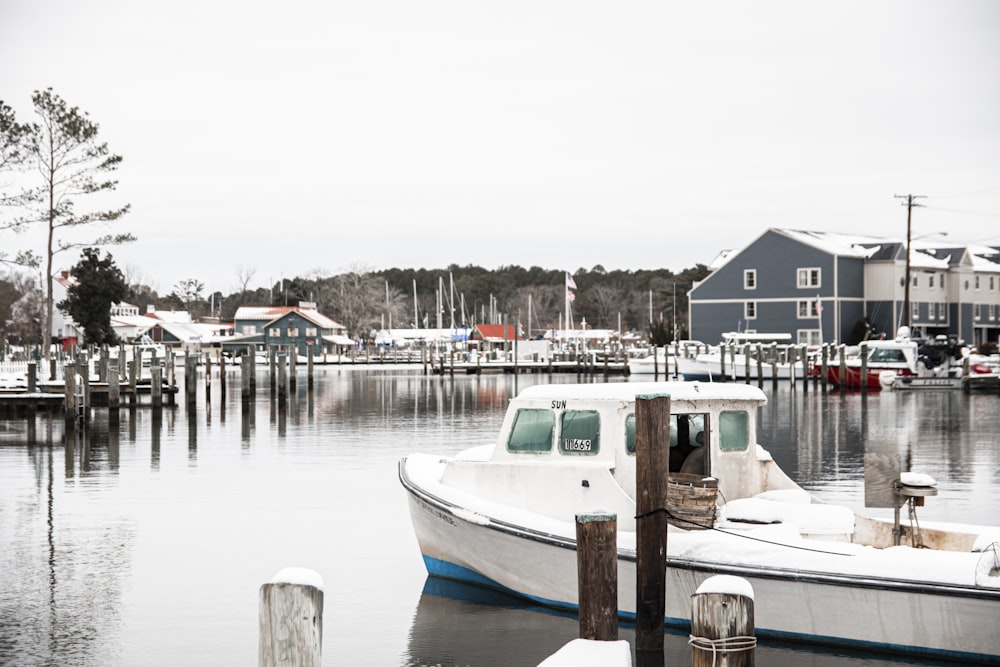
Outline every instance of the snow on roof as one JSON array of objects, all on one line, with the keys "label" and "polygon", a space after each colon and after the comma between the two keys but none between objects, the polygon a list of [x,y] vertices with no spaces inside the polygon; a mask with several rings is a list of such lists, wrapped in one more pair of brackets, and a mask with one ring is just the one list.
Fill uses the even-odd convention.
[{"label": "snow on roof", "polygon": [[735,383],[707,383],[683,381],[684,382],[642,382],[582,384],[549,384],[535,385],[524,389],[518,394],[518,398],[594,399],[632,401],[640,396],[669,395],[672,400],[691,401],[716,399],[753,401],[763,405],[767,401],[763,392],[755,386]]},{"label": "snow on roof", "polygon": [[969,246],[968,249],[971,260],[972,266],[975,271],[996,272],[1000,272],[1000,249],[985,246]]},{"label": "snow on roof", "polygon": [[314,323],[319,327],[325,329],[337,329],[342,327],[339,323],[324,315],[314,308],[307,308],[299,306],[242,306],[236,312],[234,320],[238,321],[245,320],[265,320],[269,322],[276,320],[291,312],[295,312]]},{"label": "snow on roof", "polygon": [[881,245],[885,243],[886,239],[877,237],[852,234],[844,234],[832,232],[821,232],[785,229],[772,229],[771,231],[784,235],[799,242],[816,248],[832,255],[862,258],[868,258]]}]

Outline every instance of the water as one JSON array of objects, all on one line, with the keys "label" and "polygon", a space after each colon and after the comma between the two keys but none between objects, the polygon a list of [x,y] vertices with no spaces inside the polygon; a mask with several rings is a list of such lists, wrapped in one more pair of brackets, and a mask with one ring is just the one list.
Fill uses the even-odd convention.
[{"label": "water", "polygon": [[[396,463],[414,450],[447,454],[492,440],[509,398],[520,388],[550,379],[544,375],[425,376],[414,369],[318,368],[314,391],[307,391],[303,375],[286,410],[272,400],[262,371],[252,412],[241,413],[238,375],[230,375],[226,402],[216,381],[209,407],[200,392],[196,409],[167,408],[159,419],[149,407],[123,411],[116,426],[98,409],[86,436],[65,436],[62,418],[0,420],[0,665],[247,665],[256,663],[258,588],[284,566],[306,567],[318,571],[325,582],[324,665],[536,665],[578,634],[577,620],[501,596],[427,578],[411,529]],[[921,509],[921,518],[997,524],[1000,513],[1000,398],[993,394],[967,395],[956,392],[845,394],[765,389],[770,402],[761,412],[759,438],[789,475],[822,497],[863,508],[862,464],[865,447],[899,453],[913,468],[938,478],[941,492]],[[766,644],[758,648],[758,665],[899,665],[868,656]],[[685,636],[666,635],[669,664],[689,664]],[[623,625],[622,638],[632,640],[632,630]]]}]

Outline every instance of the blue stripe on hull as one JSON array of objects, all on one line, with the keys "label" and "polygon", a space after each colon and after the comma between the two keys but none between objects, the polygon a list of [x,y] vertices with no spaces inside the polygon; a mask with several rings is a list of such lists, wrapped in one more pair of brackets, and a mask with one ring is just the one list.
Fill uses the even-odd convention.
[{"label": "blue stripe on hull", "polygon": [[[989,664],[998,664],[998,657],[972,653],[923,649],[911,646],[854,640],[832,637],[757,628],[756,635],[782,641],[835,646],[853,650],[867,650],[882,653],[916,655],[936,659],[946,659]],[[578,612],[578,606],[571,604],[525,594],[506,587],[468,568],[446,561],[423,555],[425,566],[429,575],[469,583],[500,591],[550,607],[574,612]],[[690,619],[665,617],[665,625],[686,629],[690,629]],[[619,618],[635,623],[636,617],[635,613],[619,612]]]}]

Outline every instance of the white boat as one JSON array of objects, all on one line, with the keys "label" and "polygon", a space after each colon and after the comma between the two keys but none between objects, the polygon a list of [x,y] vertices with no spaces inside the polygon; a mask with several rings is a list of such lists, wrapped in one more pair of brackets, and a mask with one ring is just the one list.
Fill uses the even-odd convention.
[{"label": "white boat", "polygon": [[[815,500],[788,477],[755,441],[757,409],[766,402],[763,392],[750,384],[688,382],[630,383],[531,386],[511,401],[495,444],[473,447],[451,458],[415,453],[401,460],[398,474],[407,494],[414,531],[429,574],[501,589],[556,608],[575,609],[578,605],[574,517],[600,509],[617,514],[620,616],[634,619],[636,604],[636,508],[635,397],[666,393],[671,397],[671,470],[716,483],[720,505],[716,517],[702,520],[705,531],[676,519],[668,529],[666,623],[689,625],[691,596],[706,577],[722,573],[745,577],[754,588],[757,635],[967,660],[996,660],[1000,653],[996,620],[1000,615],[1000,527],[900,525]],[[900,475],[887,488],[892,497],[931,495]]]},{"label": "white boat", "polygon": [[763,380],[801,378],[804,373],[801,361],[790,363],[787,360],[791,354],[791,335],[786,333],[747,333],[731,332],[723,334],[723,340],[721,345],[706,352],[677,358],[678,375],[689,381],[700,380],[708,381],[731,380],[739,381],[752,380]]},{"label": "white boat", "polygon": [[928,340],[910,338],[908,327],[901,327],[895,339],[867,341],[866,376],[862,377],[862,360],[860,354],[844,360],[843,375],[839,361],[831,360],[827,368],[827,379],[831,384],[854,388],[864,385],[869,389],[915,390],[920,389],[957,389],[962,387],[965,362],[969,354],[968,349],[958,342],[945,336],[941,336]]},{"label": "white boat", "polygon": [[630,375],[650,375],[668,377],[677,377],[679,372],[676,361],[678,357],[693,357],[703,351],[710,352],[710,347],[699,341],[687,340],[673,342],[669,345],[654,348],[654,354],[648,354],[636,357],[630,357],[627,362]]}]

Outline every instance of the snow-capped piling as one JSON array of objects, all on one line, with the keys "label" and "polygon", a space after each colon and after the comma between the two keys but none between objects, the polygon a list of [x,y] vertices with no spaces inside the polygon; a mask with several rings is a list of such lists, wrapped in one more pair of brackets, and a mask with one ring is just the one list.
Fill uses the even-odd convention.
[{"label": "snow-capped piling", "polygon": [[315,571],[303,568],[289,567],[281,570],[260,587],[258,667],[276,667],[280,665],[297,665],[303,667],[317,667],[321,666],[323,614],[323,584],[321,576]]},{"label": "snow-capped piling", "polygon": [[692,667],[753,667],[756,642],[754,626],[754,594],[751,584],[746,579],[728,575],[717,575],[705,579],[691,598],[691,634],[689,642],[692,647]]}]

